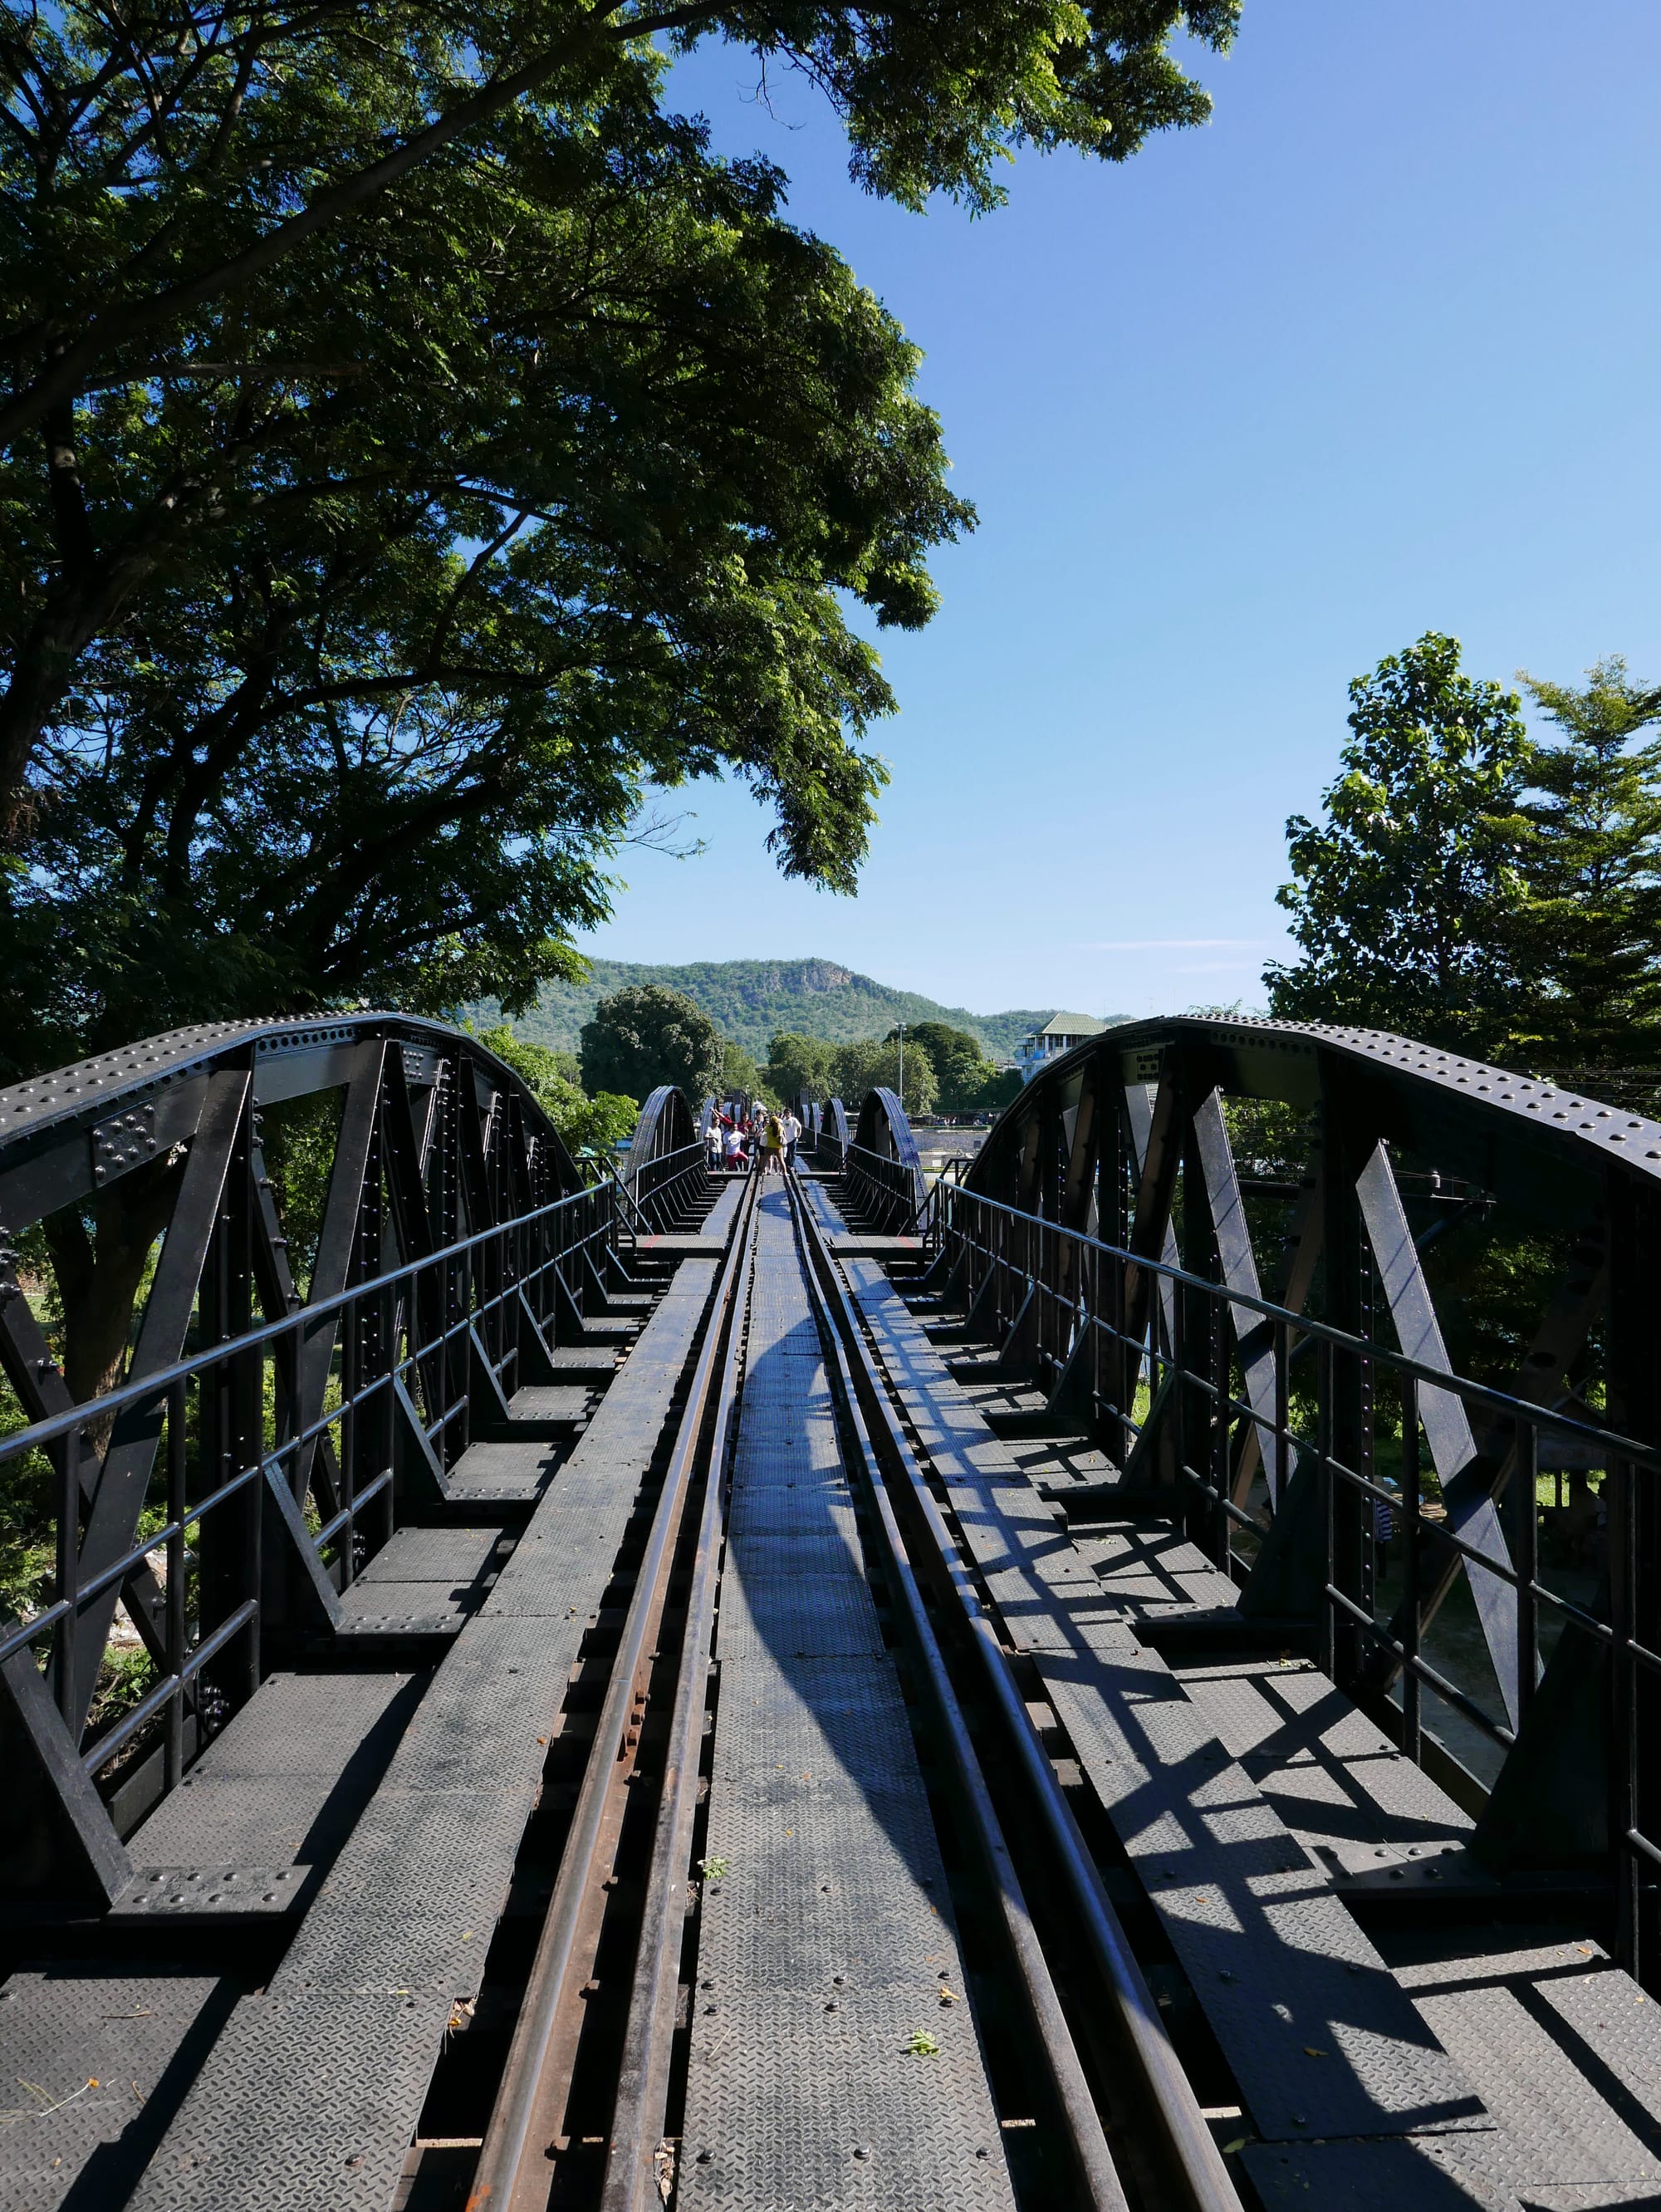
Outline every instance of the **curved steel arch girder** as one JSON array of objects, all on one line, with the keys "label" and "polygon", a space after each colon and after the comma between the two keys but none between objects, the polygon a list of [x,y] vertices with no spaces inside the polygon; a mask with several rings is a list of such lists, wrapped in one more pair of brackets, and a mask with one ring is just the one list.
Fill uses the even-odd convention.
[{"label": "curved steel arch girder", "polygon": [[1032,1124],[1046,1111],[1074,1109],[1092,1073],[1128,1086],[1158,1084],[1168,1070],[1195,1098],[1220,1087],[1228,1096],[1312,1108],[1337,1104],[1373,1137],[1440,1160],[1444,1170],[1482,1187],[1543,1226],[1573,1228],[1603,1203],[1611,1176],[1623,1179],[1634,1195],[1661,1195],[1661,1124],[1481,1061],[1377,1030],[1240,1018],[1176,1018],[1117,1026],[1058,1058],[1029,1083],[997,1120],[965,1179],[969,1187],[1009,1200],[1032,1169],[1016,1169],[1015,1155],[1030,1153]]},{"label": "curved steel arch girder", "polygon": [[701,1131],[685,1095],[675,1085],[658,1085],[645,1100],[634,1131],[624,1173],[626,1182],[635,1182],[645,1168],[698,1143]]},{"label": "curved steel arch girder", "polygon": [[[916,1218],[927,1198],[927,1186],[911,1125],[895,1092],[881,1085],[869,1091],[862,1103],[853,1139],[853,1153],[864,1152],[891,1164],[894,1172],[882,1177],[885,1188],[908,1224]],[[845,1170],[850,1170],[848,1157],[845,1152]]]},{"label": "curved steel arch girder", "polygon": [[349,1085],[365,1045],[398,1046],[403,1079],[411,1091],[431,1091],[441,1064],[464,1060],[472,1065],[479,1109],[488,1119],[494,1101],[513,1102],[533,1157],[543,1164],[550,1195],[580,1189],[583,1182],[561,1137],[524,1078],[466,1031],[418,1017],[382,1011],[302,1022],[273,1020],[205,1024],[166,1033],[0,1091],[0,1219],[11,1231],[88,1198],[194,1135],[212,1078],[232,1066],[250,1068],[256,1108]]},{"label": "curved steel arch girder", "polygon": [[[1291,1474],[1274,1435],[1273,1330],[1225,1293],[1265,1298],[1453,1375],[1437,1305],[1434,1241],[1449,1219],[1486,1229],[1495,1210],[1505,1236],[1533,1235],[1560,1251],[1561,1269],[1512,1373],[1478,1378],[1542,1408],[1566,1403],[1601,1357],[1608,1425],[1648,1444],[1661,1441],[1661,1124],[1492,1064],[1376,1030],[1195,1016],[1125,1024],[1094,1037],[1041,1071],[1002,1114],[964,1179],[967,1192],[1162,1265],[1179,1264],[1223,1291],[1244,1393],[1255,1414],[1235,1432],[1229,1474],[1234,1504],[1244,1507],[1260,1470],[1276,1521],[1247,1589],[1246,1608],[1301,1610],[1309,1572],[1289,1602],[1288,1535],[1277,1524]],[[1423,1389],[1421,1421],[1452,1531],[1498,1565],[1511,1565],[1499,1504],[1516,1464],[1516,1437],[1454,1393]],[[1086,1333],[1073,1321],[1086,1267],[1078,1248],[1034,1231],[1016,1236],[1029,1284],[1038,1268],[1055,1276],[1010,1331],[1009,1357],[1048,1358],[1058,1376]],[[1096,1401],[1130,1407],[1141,1358],[1185,1325],[1184,1294],[1149,1269],[1124,1268],[1119,1348],[1092,1379]],[[1310,1114],[1308,1170],[1292,1182],[1240,1176],[1233,1158],[1226,1102],[1282,1103]],[[1428,1611],[1466,1573],[1512,1727],[1525,1701],[1511,1589],[1477,1563],[1446,1557]],[[1338,1394],[1335,1452],[1350,1465],[1370,1467],[1371,1385],[1358,1376]],[[1252,1231],[1278,1205],[1275,1251],[1254,1252]],[[1212,1326],[1190,1298],[1188,1334]],[[1139,1472],[1160,1462],[1152,1445],[1134,1454]]]}]

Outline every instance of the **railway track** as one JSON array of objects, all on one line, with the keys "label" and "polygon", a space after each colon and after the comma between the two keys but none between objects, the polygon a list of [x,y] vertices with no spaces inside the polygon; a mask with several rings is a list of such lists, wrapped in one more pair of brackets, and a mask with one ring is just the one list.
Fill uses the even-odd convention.
[{"label": "railway track", "polygon": [[[1118,1519],[1098,1468],[1059,1500],[1039,1474],[1072,1450],[999,1354],[928,1282],[905,1241],[860,1231],[846,1187],[807,1175],[693,1188],[640,1235],[632,1287],[602,1284],[562,1344],[524,1336],[551,1378],[516,1387],[347,1589],[333,1638],[300,1638],[127,1840],[134,1871],[105,1911],[13,1914],[0,2049],[30,2099],[0,2138],[0,2206],[424,2212],[821,2212],[845,2206],[966,2206],[993,2212],[1284,2212],[1295,2204],[1531,2204],[1526,2156],[1560,2189],[1585,2166],[1597,2203],[1640,2202],[1661,2148],[1633,2051],[1603,2021],[1633,1990],[1590,1939],[1580,1889],[1504,1887],[1446,1858],[1392,1893],[1391,1867],[1349,1879],[1325,1837],[1356,1826],[1452,1832],[1459,1817],[1301,1655],[1265,1656],[1223,1580],[1175,1528]],[[1570,2007],[1574,2032],[1641,2086],[1599,2106],[1584,2157],[1531,2144],[1534,2110],[1584,2112],[1590,2073],[1503,2045],[1474,2082],[1450,2057],[1462,2015],[1497,1992]]]},{"label": "railway track", "polygon": [[[436,2075],[428,2109],[443,2110],[478,2025],[512,2018],[482,2136],[420,2139],[399,2199],[406,2212],[462,2202],[472,2212],[540,2212],[547,2205],[642,2212],[669,2203],[918,2203],[917,2102],[938,2106],[924,2136],[961,2136],[971,2201],[1019,2205],[1237,2212],[1240,2202],[1014,1679],[1004,1649],[917,1467],[876,1354],[858,1322],[821,1220],[794,1180],[746,1186],[687,1389],[523,1983],[488,1979]],[[802,1792],[750,1797],[722,1749],[724,1713],[749,1680],[730,1623],[754,1632],[761,1611],[762,1673],[793,1708],[759,1749],[793,1754],[836,1696],[838,1671],[881,1672],[900,1694],[918,1812],[932,1825],[945,1893],[914,1893],[938,1958],[954,1929],[952,1963],[904,1994],[910,2033],[819,2051],[820,2078],[803,2084],[788,2026],[769,2050],[745,2051],[741,2095],[715,2098],[726,2141],[708,2145],[711,2066],[699,2045],[718,1988],[728,2005],[821,2022],[852,2010],[886,1963],[838,1951],[847,1925],[803,1909],[813,1882],[762,1878],[764,1939],[748,1948],[751,1989],[731,1987],[731,1945],[711,1923],[749,1871],[741,1862],[817,1820],[839,1833],[854,1919],[890,1910],[894,1854],[833,1800],[841,1783],[873,1802],[908,1778],[817,1727],[818,1752],[841,1770]],[[764,1610],[782,1570],[743,1531],[745,1498],[760,1491],[773,1510],[799,1492],[805,1564],[824,1531],[819,1504],[860,1548],[856,1569],[878,1636],[866,1653],[815,1651],[840,1641],[854,1575],[797,1572],[792,1603]],[[793,1423],[827,1446],[810,1486],[744,1472],[799,1443]],[[839,2099],[838,2064],[877,2092],[852,2126]],[[767,1322],[783,1305],[797,1340],[781,1362]],[[961,2046],[949,2071],[936,2076],[944,2013]],[[790,2108],[789,2143],[779,2142],[779,2106]]]}]

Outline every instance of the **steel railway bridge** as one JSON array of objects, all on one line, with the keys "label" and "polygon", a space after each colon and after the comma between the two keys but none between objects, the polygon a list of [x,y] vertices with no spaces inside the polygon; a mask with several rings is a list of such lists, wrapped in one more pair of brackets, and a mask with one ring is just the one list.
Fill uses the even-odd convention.
[{"label": "steel railway bridge", "polygon": [[[1112,1030],[1048,1068],[1003,1115],[968,1171],[928,1186],[895,1098],[827,1106],[790,1177],[712,1176],[692,1103],[655,1093],[621,1175],[573,1162],[527,1088],[470,1036],[394,1015],[187,1030],[0,1093],[0,1358],[10,1394],[0,1489],[51,1531],[37,1601],[0,1626],[2,2205],[173,2210],[967,2207],[1194,2212],[1660,2205],[1661,1126],[1386,1034],[1185,1018]],[[102,1218],[141,1190],[163,1221],[115,1386],[75,1402],[32,1233],[65,1208]]]}]

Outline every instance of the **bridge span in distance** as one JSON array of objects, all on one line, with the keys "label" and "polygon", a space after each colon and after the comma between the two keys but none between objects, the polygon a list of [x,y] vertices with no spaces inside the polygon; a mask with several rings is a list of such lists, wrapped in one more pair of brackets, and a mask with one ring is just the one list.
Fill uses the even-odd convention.
[{"label": "bridge span in distance", "polygon": [[[710,1170],[706,1103],[654,1092],[622,1169],[572,1158],[524,1083],[470,1036],[400,1016],[181,1031],[0,1093],[0,1352],[10,1398],[0,1468],[52,1562],[0,1643],[4,1752],[2,2205],[34,2208],[554,2208],[1135,2207],[1137,2212],[1660,2205],[1661,1125],[1380,1032],[1197,1018],[1115,1028],[1044,1070],[962,1172],[929,1181],[896,1098],[817,1103],[793,1175]],[[75,1402],[33,1231],[64,1211],[152,1226],[127,1358],[112,1389]]]}]

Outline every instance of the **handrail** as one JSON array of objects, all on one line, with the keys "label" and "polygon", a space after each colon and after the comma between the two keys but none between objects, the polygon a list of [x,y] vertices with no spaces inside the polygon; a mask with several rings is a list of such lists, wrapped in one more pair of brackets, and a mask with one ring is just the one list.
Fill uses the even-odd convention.
[{"label": "handrail", "polygon": [[1420,1383],[1482,1404],[1506,1418],[1548,1425],[1555,1432],[1591,1443],[1652,1472],[1661,1472],[1661,1449],[1614,1431],[1590,1425],[1555,1410],[1426,1364],[1377,1342],[1354,1335],[1324,1322],[1185,1270],[1011,1206],[967,1187],[942,1183],[933,1186],[927,1205],[968,1202],[1160,1278],[1176,1286],[1195,1290],[1218,1302],[1286,1325],[1300,1337],[1317,1340],[1349,1353],[1385,1364]]},{"label": "handrail", "polygon": [[567,1207],[578,1206],[596,1194],[592,1188],[577,1191],[482,1230],[363,1282],[297,1308],[293,1313],[211,1345],[94,1399],[0,1437],[0,1463],[70,1435],[90,1420],[151,1402],[176,1382],[191,1378],[201,1370],[303,1333],[310,1322],[409,1281],[424,1271],[463,1256],[494,1238],[534,1225]]}]

